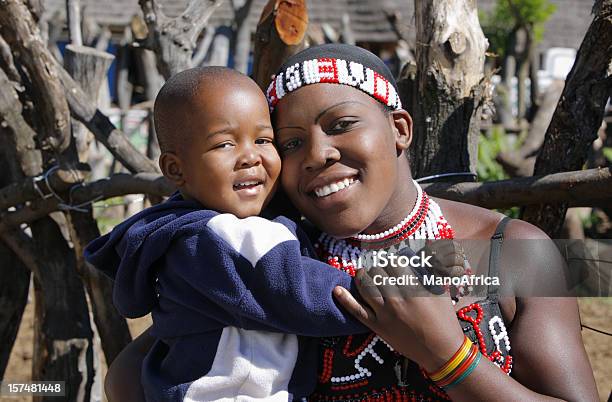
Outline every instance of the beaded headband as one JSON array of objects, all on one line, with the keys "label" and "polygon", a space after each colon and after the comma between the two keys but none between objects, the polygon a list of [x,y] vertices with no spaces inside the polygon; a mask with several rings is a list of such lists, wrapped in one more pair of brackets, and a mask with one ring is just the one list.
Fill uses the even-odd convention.
[{"label": "beaded headband", "polygon": [[351,86],[364,92],[394,110],[402,109],[401,101],[394,85],[382,75],[358,62],[337,58],[316,58],[295,63],[282,69],[273,79],[267,90],[266,95],[271,113],[277,104],[286,94],[306,85],[318,83],[331,83]]}]

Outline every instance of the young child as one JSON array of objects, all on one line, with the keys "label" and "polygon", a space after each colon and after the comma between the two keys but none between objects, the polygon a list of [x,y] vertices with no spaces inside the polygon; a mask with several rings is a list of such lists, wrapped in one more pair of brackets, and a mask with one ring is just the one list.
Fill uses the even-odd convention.
[{"label": "young child", "polygon": [[314,255],[306,236],[298,230],[295,223],[283,217],[270,220],[258,217],[272,197],[276,187],[281,163],[273,142],[273,133],[266,99],[254,81],[239,73],[221,66],[186,70],[169,79],[155,101],[155,125],[161,149],[160,166],[164,175],[178,187],[180,192],[161,204],[147,209],[120,224],[111,233],[91,242],[86,251],[86,259],[115,279],[114,303],[122,315],[133,318],[153,313],[153,334],[158,340],[143,363],[142,380],[147,400],[187,400],[191,401],[246,400],[286,401],[307,396],[315,386],[316,374],[316,337],[343,335],[368,331],[363,326],[340,311],[331,295],[336,284],[351,289],[350,276],[308,257]]}]

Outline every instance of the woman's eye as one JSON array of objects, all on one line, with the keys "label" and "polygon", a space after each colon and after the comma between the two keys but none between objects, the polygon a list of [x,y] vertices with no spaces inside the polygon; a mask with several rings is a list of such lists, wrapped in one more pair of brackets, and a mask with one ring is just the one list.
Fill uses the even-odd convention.
[{"label": "woman's eye", "polygon": [[342,132],[346,131],[352,127],[358,121],[352,120],[342,120],[335,122],[331,127],[329,131],[334,132]]},{"label": "woman's eye", "polygon": [[281,144],[281,152],[286,153],[291,151],[297,148],[301,144],[301,140],[297,138],[296,138],[285,142]]}]

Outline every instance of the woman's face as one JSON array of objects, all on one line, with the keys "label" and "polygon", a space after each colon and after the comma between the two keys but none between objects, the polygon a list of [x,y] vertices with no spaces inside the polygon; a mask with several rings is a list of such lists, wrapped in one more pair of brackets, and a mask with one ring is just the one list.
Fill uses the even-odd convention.
[{"label": "woman's face", "polygon": [[398,167],[404,156],[399,154],[410,144],[411,124],[409,115],[405,111],[388,113],[383,111],[380,103],[361,91],[345,85],[323,84],[314,84],[306,86],[287,95],[277,104],[275,124],[275,135],[282,161],[281,182],[290,199],[306,218],[322,230],[336,237],[348,237],[364,231],[369,232],[383,230],[401,220],[410,206],[398,189]]}]

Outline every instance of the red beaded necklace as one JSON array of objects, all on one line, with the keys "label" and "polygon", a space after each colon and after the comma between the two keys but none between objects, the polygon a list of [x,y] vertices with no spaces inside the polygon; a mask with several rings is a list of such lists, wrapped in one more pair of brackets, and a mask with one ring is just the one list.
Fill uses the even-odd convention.
[{"label": "red beaded necklace", "polygon": [[[427,196],[418,184],[414,182],[417,192],[417,196],[414,206],[407,216],[397,225],[390,229],[378,234],[368,235],[362,234],[346,239],[337,239],[325,233],[321,234],[315,246],[320,258],[332,266],[354,276],[356,270],[361,266],[360,258],[365,252],[376,249],[386,249],[391,254],[405,247],[410,247],[414,250],[424,246],[425,240],[454,239],[454,231],[444,217],[438,204]],[[418,243],[421,247],[414,247]]]},{"label": "red beaded necklace", "polygon": [[[426,240],[453,239],[455,234],[453,229],[444,217],[438,204],[429,198],[416,182],[417,198],[411,211],[399,224],[388,230],[374,235],[360,235],[346,239],[337,239],[323,232],[314,246],[321,259],[333,267],[354,276],[360,265],[360,257],[369,250],[385,248],[390,254],[407,246],[417,251],[419,240],[422,246]],[[370,356],[380,364],[384,364],[376,349],[378,343],[381,349],[387,348],[393,353],[393,348],[376,335],[372,334],[355,348],[352,344],[353,337],[349,336],[344,344],[343,355],[347,358],[354,358],[355,373],[338,377],[333,376],[334,349],[330,347],[324,348],[323,361],[323,369],[318,379],[321,384],[332,383],[332,390],[354,391],[353,399],[360,399],[356,392],[361,387],[366,387],[372,372],[362,361],[366,356]],[[504,357],[501,352],[503,347],[509,352],[510,346],[507,332],[500,318],[495,315],[489,323],[489,329],[494,338],[496,350],[487,355],[483,334],[479,326],[482,316],[482,308],[477,302],[457,311],[458,318],[471,323],[475,329],[480,351],[508,375],[512,367],[512,356],[508,355]],[[392,394],[386,394],[385,400],[402,401],[409,399],[404,388],[391,387]],[[428,390],[441,399],[449,400],[448,395],[431,383]],[[466,293],[461,287],[452,291],[453,303]],[[370,395],[376,394],[376,390],[363,392],[363,400],[372,400]],[[468,313],[474,309],[478,315],[473,319]],[[468,264],[466,275],[472,274]]]}]

